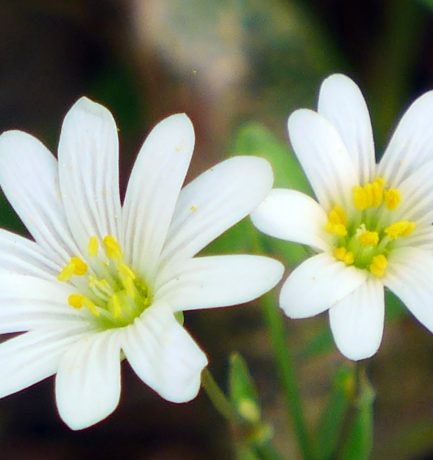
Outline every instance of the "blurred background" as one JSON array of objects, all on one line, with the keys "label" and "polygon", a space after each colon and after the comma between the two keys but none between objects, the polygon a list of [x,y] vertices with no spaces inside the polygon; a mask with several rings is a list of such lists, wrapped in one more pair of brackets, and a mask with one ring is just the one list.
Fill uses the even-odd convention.
[{"label": "blurred background", "polygon": [[[335,71],[346,73],[361,85],[371,110],[378,156],[402,112],[414,98],[433,87],[433,0],[323,0],[319,2],[297,0],[4,0],[0,1],[0,130],[18,128],[36,135],[55,152],[63,116],[76,99],[83,94],[109,107],[117,120],[121,144],[121,179],[124,187],[137,151],[150,128],[169,113],[185,112],[193,119],[197,140],[189,179],[230,154],[256,153],[266,155],[273,149],[289,156],[284,124],[289,113],[300,106],[314,108],[321,79]],[[135,460],[195,459],[226,460],[233,458],[230,433],[203,393],[189,405],[168,404],[143,385],[124,363],[122,400],[117,412],[96,426],[80,433],[68,430],[56,414],[52,379],[0,401],[0,453],[2,460],[125,458]],[[394,302],[387,319],[384,340],[378,354],[368,364],[368,374],[376,391],[375,416],[374,459],[433,459],[433,337]],[[231,309],[187,313],[185,326],[204,348],[219,382],[225,386],[228,355],[237,350],[247,359],[261,396],[265,418],[273,423],[276,446],[288,460],[299,457],[281,393],[261,307],[255,304]],[[317,318],[285,323],[300,371],[301,388],[310,427],[317,423],[329,393],[331,378],[343,360],[330,339],[326,314]],[[247,239],[239,238],[240,229],[218,242],[210,251],[249,250]],[[0,226],[25,234],[25,230],[3,198],[0,204]],[[285,264],[298,256],[289,249],[277,254],[276,245],[270,247]],[[284,160],[276,173],[284,183]]]}]

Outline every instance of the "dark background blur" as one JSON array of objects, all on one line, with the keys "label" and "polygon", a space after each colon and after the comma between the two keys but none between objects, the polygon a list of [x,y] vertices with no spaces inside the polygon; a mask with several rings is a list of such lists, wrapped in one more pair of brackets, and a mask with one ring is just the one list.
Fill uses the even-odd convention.
[{"label": "dark background blur", "polygon": [[[361,85],[371,109],[379,155],[399,115],[416,96],[433,87],[433,0],[328,0],[314,1],[266,0],[0,0],[0,130],[18,128],[36,135],[55,152],[61,123],[67,110],[79,96],[86,95],[110,107],[118,123],[121,138],[122,184],[126,182],[135,155],[148,130],[163,117],[177,111],[187,112],[193,121],[198,139],[190,173],[190,178],[231,153],[231,142],[238,128],[251,119],[264,124],[282,141],[286,140],[285,121],[291,111],[301,106],[314,107],[321,79],[335,71],[347,73]],[[231,456],[229,432],[203,393],[191,404],[176,405],[165,402],[144,386],[124,363],[122,400],[117,412],[97,426],[79,433],[68,430],[56,414],[52,379],[0,401],[0,456],[1,460],[49,459],[190,459],[229,460]],[[383,345],[369,366],[369,374],[377,393],[374,459],[433,459],[433,337],[411,318],[399,315],[397,319],[388,318]],[[258,305],[242,308],[187,313],[186,326],[207,352],[214,372],[224,385],[228,353],[238,349],[247,358],[261,393],[267,419],[275,425],[275,444],[289,460],[298,458],[278,386],[269,343]],[[324,403],[334,371],[343,360],[333,346],[309,360],[299,360],[308,421],[314,424]],[[315,319],[287,323],[288,332],[301,357],[303,348],[328,325],[323,316]],[[4,199],[0,204],[1,226],[25,233]]]}]

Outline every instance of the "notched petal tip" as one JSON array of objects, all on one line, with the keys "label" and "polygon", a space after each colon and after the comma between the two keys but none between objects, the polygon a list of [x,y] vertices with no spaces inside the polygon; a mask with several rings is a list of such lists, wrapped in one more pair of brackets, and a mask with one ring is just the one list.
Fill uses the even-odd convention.
[{"label": "notched petal tip", "polygon": [[190,380],[189,385],[185,385],[181,391],[159,392],[158,390],[157,392],[162,398],[170,402],[177,404],[187,403],[195,399],[200,391],[202,379],[202,375],[203,371],[208,365],[208,360],[203,351],[202,353],[202,360],[201,364],[197,366],[195,377]]},{"label": "notched petal tip", "polygon": [[149,135],[149,137],[155,138],[157,143],[159,138],[161,142],[170,137],[172,143],[175,145],[176,151],[180,153],[185,152],[190,152],[194,149],[195,141],[195,134],[192,122],[188,116],[184,113],[179,113],[168,116],[158,123],[153,129]]},{"label": "notched petal tip", "polygon": [[290,138],[293,131],[299,129],[303,129],[303,125],[309,123],[317,117],[318,113],[310,109],[302,108],[296,110],[288,117],[287,126]]},{"label": "notched petal tip", "polygon": [[113,120],[113,116],[109,109],[103,105],[90,99],[86,96],[82,96],[75,102],[69,110],[65,117],[65,120],[72,117],[92,116],[103,119],[108,119]]}]

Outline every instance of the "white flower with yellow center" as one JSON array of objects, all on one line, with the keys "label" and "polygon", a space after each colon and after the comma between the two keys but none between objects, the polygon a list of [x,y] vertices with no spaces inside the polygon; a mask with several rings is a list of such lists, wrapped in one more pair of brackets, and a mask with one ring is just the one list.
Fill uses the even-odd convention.
[{"label": "white flower with yellow center", "polygon": [[165,399],[175,402],[185,402],[195,397],[199,389],[201,371],[207,363],[207,358],[176,318],[180,311],[245,303],[259,296],[274,286],[282,276],[281,263],[265,257],[242,255],[203,257],[193,257],[221,233],[250,213],[272,188],[272,171],[267,161],[253,157],[236,157],[223,162],[201,175],[181,190],[194,147],[194,133],[190,120],[184,115],[174,115],[157,124],[143,144],[130,177],[123,206],[119,196],[117,128],[109,110],[83,97],[70,110],[63,123],[57,161],[37,139],[23,132],[9,131],[0,136],[0,186],[36,242],[0,229],[0,333],[25,332],[0,345],[0,397],[10,395],[56,373],[56,399],[60,416],[73,429],[85,428],[108,416],[117,406],[120,395],[120,362],[124,356],[138,376]]},{"label": "white flower with yellow center", "polygon": [[402,118],[379,164],[375,163],[374,146],[368,109],[357,85],[347,77],[336,74],[326,79],[321,87],[317,112],[304,109],[293,112],[288,121],[289,136],[295,152],[310,182],[317,200],[294,190],[274,189],[252,216],[255,226],[269,235],[310,246],[318,253],[304,262],[292,272],[283,286],[280,295],[280,306],[290,318],[311,317],[329,309],[330,324],[336,344],[342,353],[352,360],[367,358],[376,352],[382,339],[384,318],[384,287],[391,289],[406,305],[415,317],[433,332],[433,207],[433,92],[426,93],[414,102]]}]

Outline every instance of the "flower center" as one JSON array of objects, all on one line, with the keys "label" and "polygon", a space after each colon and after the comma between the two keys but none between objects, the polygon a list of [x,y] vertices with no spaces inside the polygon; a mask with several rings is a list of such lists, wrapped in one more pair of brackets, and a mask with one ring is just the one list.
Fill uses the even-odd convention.
[{"label": "flower center", "polygon": [[117,240],[112,235],[106,235],[102,241],[103,252],[99,250],[100,244],[96,236],[91,237],[88,244],[88,257],[87,264],[81,257],[73,256],[58,274],[58,280],[62,282],[70,282],[77,288],[78,292],[70,295],[68,299],[68,304],[75,309],[86,308],[99,321],[104,328],[122,327],[132,323],[134,319],[138,316],[151,304],[152,296],[149,288],[125,262],[123,252]]},{"label": "flower center", "polygon": [[393,211],[397,209],[402,199],[400,191],[394,188],[385,189],[385,180],[378,176],[374,181],[361,186],[355,186],[352,191],[352,200],[355,210],[349,217],[345,209],[338,205],[333,207],[328,214],[328,221],[324,229],[334,237],[335,248],[333,254],[336,259],[343,262],[347,265],[353,265],[359,268],[367,270],[378,278],[384,277],[388,263],[388,256],[397,239],[409,236],[416,228],[415,222],[406,220],[393,221],[392,216]]}]

